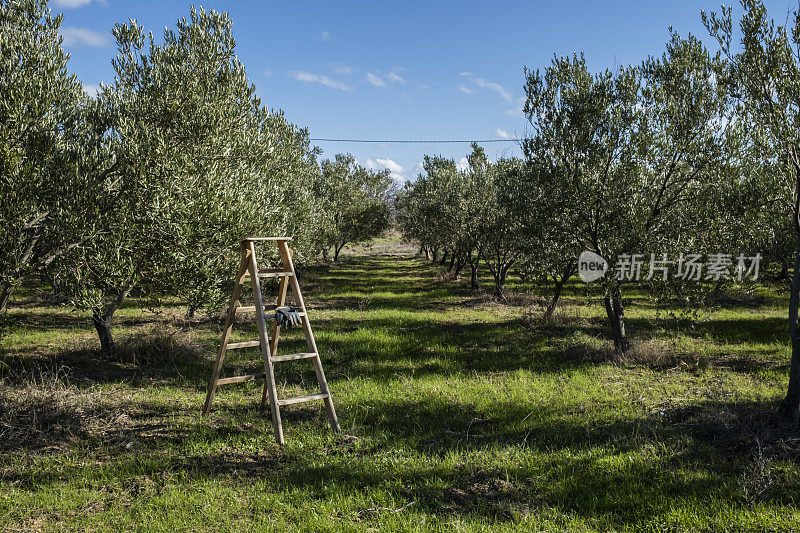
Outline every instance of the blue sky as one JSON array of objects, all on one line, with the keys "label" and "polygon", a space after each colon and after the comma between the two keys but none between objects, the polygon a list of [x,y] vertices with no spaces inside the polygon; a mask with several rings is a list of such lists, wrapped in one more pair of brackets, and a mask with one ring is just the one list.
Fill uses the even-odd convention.
[{"label": "blue sky", "polygon": [[[238,53],[265,104],[283,110],[290,121],[309,128],[312,137],[372,139],[499,139],[505,136],[518,137],[526,131],[526,122],[521,113],[523,67],[544,68],[555,54],[563,55],[583,51],[591,68],[597,70],[642,61],[646,56],[662,54],[670,24],[681,34],[694,33],[708,42],[699,14],[701,9],[718,10],[719,1],[686,1],[680,0],[521,2],[424,1],[386,2],[375,1],[295,2],[246,1],[52,0],[53,10],[64,12],[64,46],[71,55],[69,66],[88,88],[114,79],[110,61],[116,52],[110,30],[116,22],[133,18],[157,35],[189,13],[190,4],[229,12],[233,18]],[[377,168],[388,167],[398,179],[413,179],[424,154],[440,154],[460,160],[470,148],[461,144],[342,144],[318,142],[325,158],[347,150],[363,164]],[[792,0],[766,0],[766,4],[773,18],[783,23]],[[520,154],[514,142],[484,145],[491,157]]]}]

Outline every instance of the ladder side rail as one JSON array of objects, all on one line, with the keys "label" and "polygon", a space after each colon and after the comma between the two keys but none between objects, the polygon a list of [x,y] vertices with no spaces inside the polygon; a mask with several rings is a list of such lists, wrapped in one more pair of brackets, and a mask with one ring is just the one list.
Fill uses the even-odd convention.
[{"label": "ladder side rail", "polygon": [[281,420],[278,403],[272,362],[270,356],[270,350],[269,339],[266,327],[266,320],[261,292],[260,280],[257,274],[258,270],[257,261],[255,255],[254,245],[252,241],[248,241],[247,245],[252,255],[252,260],[250,264],[251,283],[253,288],[253,294],[258,324],[259,336],[261,343],[261,351],[264,364],[265,383],[268,389],[274,433],[279,444],[284,444],[284,439]]},{"label": "ladder side rail", "polygon": [[219,379],[219,376],[226,352],[228,342],[232,329],[239,301],[240,292],[244,275],[246,274],[251,257],[251,251],[240,245],[241,263],[236,277],[236,281],[227,314],[222,337],[217,353],[215,364],[209,383],[206,399],[203,409],[203,415],[208,416],[215,395]]},{"label": "ladder side rail", "polygon": [[293,273],[290,279],[292,286],[292,290],[297,303],[303,312],[301,320],[307,346],[310,352],[316,353],[316,357],[312,358],[314,369],[321,392],[326,395],[324,399],[325,406],[332,429],[336,432],[340,432],[340,427],[331,396],[311,327],[307,314],[307,312],[295,271],[290,251],[285,241],[278,241],[278,245],[283,263],[284,269]]},{"label": "ladder side rail", "polygon": [[[280,326],[277,320],[274,320],[272,331],[272,335],[270,339],[271,344],[270,349],[270,358],[275,357],[277,350],[280,332]],[[276,302],[276,308],[283,306],[285,302],[288,284],[288,276],[280,278],[278,295]],[[268,397],[268,383],[265,381],[262,393],[262,408],[265,408]]]}]

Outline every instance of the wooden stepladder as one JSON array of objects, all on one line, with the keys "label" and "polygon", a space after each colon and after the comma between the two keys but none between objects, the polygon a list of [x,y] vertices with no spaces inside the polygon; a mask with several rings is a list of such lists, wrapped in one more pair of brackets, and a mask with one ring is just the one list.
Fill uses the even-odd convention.
[{"label": "wooden stepladder", "polygon": [[[323,400],[333,430],[338,432],[340,428],[311,327],[293,264],[291,251],[288,245],[289,237],[254,237],[242,240],[240,244],[241,263],[235,280],[235,284],[207,393],[203,414],[208,415],[218,386],[261,378],[265,378],[261,406],[265,407],[268,399],[276,439],[280,445],[284,443],[280,411],[281,406],[316,400]],[[273,364],[279,362],[311,358],[321,393],[278,399]],[[308,352],[276,355],[280,329],[274,314],[267,315],[266,311],[284,307],[289,283],[298,308]],[[263,373],[220,378],[220,372],[227,350],[253,347],[260,347],[264,368]],[[255,311],[259,334],[258,340],[229,343],[235,315]],[[253,243],[260,241],[276,241],[282,262],[282,268],[259,269]],[[263,305],[260,278],[280,278],[276,305]],[[239,300],[241,288],[249,277],[255,302],[253,306],[241,306]],[[267,331],[267,319],[273,320],[271,337]]]}]

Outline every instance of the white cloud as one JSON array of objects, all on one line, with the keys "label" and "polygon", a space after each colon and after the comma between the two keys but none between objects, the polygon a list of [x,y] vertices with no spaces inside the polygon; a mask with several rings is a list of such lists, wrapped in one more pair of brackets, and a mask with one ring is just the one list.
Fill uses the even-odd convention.
[{"label": "white cloud", "polygon": [[378,158],[377,162],[394,173],[401,173],[404,171],[403,167],[394,161],[390,159],[382,159]]},{"label": "white cloud", "polygon": [[406,80],[398,74],[396,72],[392,71],[387,76],[387,77],[391,82],[396,83],[406,83]]},{"label": "white cloud", "polygon": [[391,159],[387,158],[378,158],[375,160],[368,158],[365,163],[366,167],[372,170],[376,170],[380,171],[385,170],[389,170],[391,178],[400,181],[405,181],[406,178],[403,175],[404,171],[403,167]]},{"label": "white cloud", "polygon": [[[90,4],[93,0],[54,0],[53,4],[57,7],[67,9],[73,9],[81,7]],[[103,0],[101,3],[105,3]]]},{"label": "white cloud", "polygon": [[331,40],[331,36],[330,32],[327,31],[323,31],[318,34],[317,38],[321,41],[325,42]]},{"label": "white cloud", "polygon": [[269,78],[272,77],[273,73],[269,68],[268,68],[264,70],[263,74],[265,78]]},{"label": "white cloud", "polygon": [[459,86],[459,90],[464,93],[468,95],[472,95],[476,92],[474,90],[470,89],[464,85],[462,84],[460,85]]},{"label": "white cloud", "polygon": [[307,83],[317,83],[332,88],[344,91],[351,92],[353,88],[339,81],[328,78],[327,76],[314,74],[306,71],[293,71],[289,75],[296,80]]},{"label": "white cloud", "polygon": [[516,101],[516,106],[513,108],[506,111],[506,114],[517,117],[524,117],[523,109],[525,104],[526,98],[524,97],[519,97]]},{"label": "white cloud", "polygon": [[495,133],[499,137],[505,139],[512,139],[512,136],[506,131],[502,129],[498,128]]},{"label": "white cloud", "polygon": [[[470,78],[475,85],[481,88],[485,88],[495,92],[506,102],[510,104],[514,104],[514,98],[513,94],[500,84],[481,78],[470,72],[462,72],[458,75]],[[459,86],[461,91],[469,94],[473,94],[474,90],[467,88],[463,84]]]},{"label": "white cloud", "polygon": [[474,78],[474,82],[480,87],[489,89],[496,92],[508,103],[512,103],[513,99],[512,94],[501,85],[497,83],[491,82],[482,78]]},{"label": "white cloud", "polygon": [[336,66],[333,69],[336,74],[343,75],[350,75],[354,73],[355,69],[352,67],[348,65],[344,64]]},{"label": "white cloud", "polygon": [[63,38],[63,45],[77,47],[106,47],[110,42],[108,35],[85,28],[71,27],[63,27],[59,29],[59,33]]},{"label": "white cloud", "polygon": [[386,86],[386,82],[381,78],[377,76],[372,73],[368,73],[366,77],[369,82],[370,83],[375,86],[378,87],[382,88]]},{"label": "white cloud", "polygon": [[457,163],[456,161],[456,166],[457,170],[462,171],[467,170],[469,167],[469,163],[467,158],[466,157],[462,157]]},{"label": "white cloud", "polygon": [[96,84],[83,84],[83,89],[86,94],[91,97],[95,97],[98,93],[101,87],[100,85]]}]

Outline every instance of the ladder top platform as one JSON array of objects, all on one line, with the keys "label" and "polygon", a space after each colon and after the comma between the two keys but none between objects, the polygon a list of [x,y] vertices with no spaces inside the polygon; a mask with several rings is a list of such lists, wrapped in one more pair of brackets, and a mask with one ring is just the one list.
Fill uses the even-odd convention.
[{"label": "ladder top platform", "polygon": [[290,241],[293,239],[290,237],[247,237],[242,240],[246,242],[249,241]]}]

